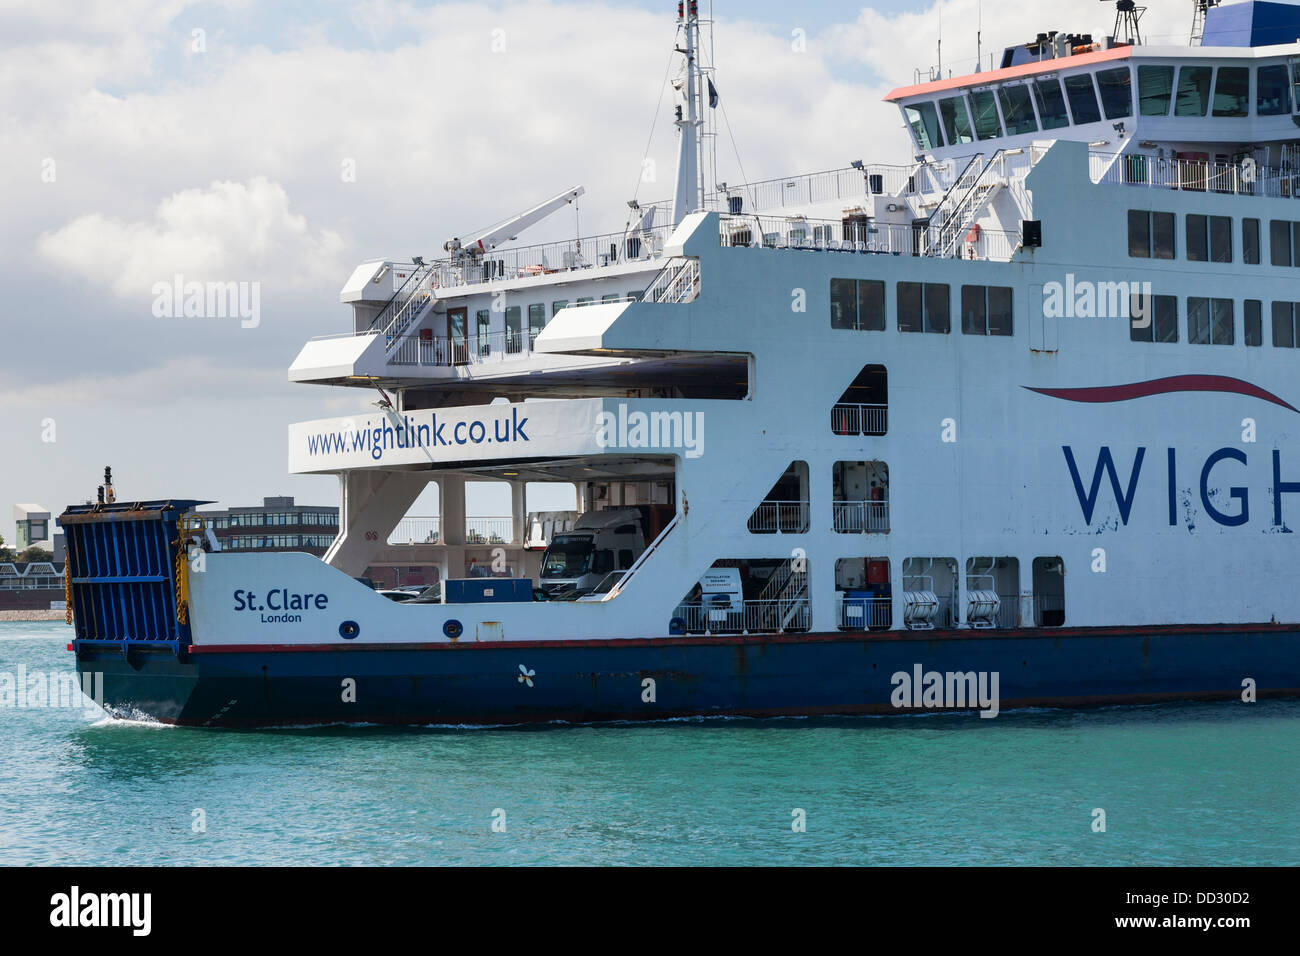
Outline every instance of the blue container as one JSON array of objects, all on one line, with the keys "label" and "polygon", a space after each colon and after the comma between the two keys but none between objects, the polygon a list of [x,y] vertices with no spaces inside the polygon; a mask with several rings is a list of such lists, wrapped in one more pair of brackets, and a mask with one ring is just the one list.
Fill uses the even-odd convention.
[{"label": "blue container", "polygon": [[468,579],[449,579],[444,582],[443,599],[446,604],[506,603],[532,602],[533,598],[533,583],[531,579],[500,578],[470,578]]}]

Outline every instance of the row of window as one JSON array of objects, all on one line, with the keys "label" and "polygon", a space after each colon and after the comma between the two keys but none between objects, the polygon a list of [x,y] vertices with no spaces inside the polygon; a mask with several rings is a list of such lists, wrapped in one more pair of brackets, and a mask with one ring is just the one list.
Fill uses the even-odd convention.
[{"label": "row of window", "polygon": [[[1130,209],[1128,213],[1128,241],[1130,257],[1169,260],[1177,258],[1176,217],[1174,213]],[[1186,214],[1185,219],[1186,260],[1197,262],[1235,263],[1233,222],[1231,217],[1194,214]],[[1270,264],[1281,267],[1300,267],[1300,222],[1272,219],[1269,223]],[[1261,219],[1243,217],[1241,231],[1241,263],[1251,265],[1261,264]]]},{"label": "row of window", "polygon": [[257,536],[237,536],[227,539],[223,544],[223,548],[227,550],[274,548],[328,548],[334,540],[333,536],[325,535],[259,535]]},{"label": "row of window", "polygon": [[[1133,115],[1132,70],[1126,66],[1064,76],[1048,76],[905,106],[905,113],[919,148],[926,150],[1080,125],[1124,119]],[[1251,67],[1186,65],[1175,70],[1174,65],[1144,65],[1138,67],[1138,100],[1140,116],[1166,116],[1230,118],[1251,116]],[[1254,114],[1260,116],[1288,115],[1294,111],[1292,87],[1300,78],[1300,62],[1290,69],[1286,64],[1262,66],[1255,71]]]},{"label": "row of window", "polygon": [[[876,280],[831,279],[831,328],[871,331],[883,331],[887,328],[885,282]],[[951,330],[950,287],[946,284],[936,283],[898,282],[896,292],[897,326],[900,332],[949,334]],[[1013,290],[1009,287],[963,285],[961,292],[961,326],[963,334],[1013,336]]]},{"label": "row of window", "polygon": [[[532,342],[558,312],[570,304],[570,300],[556,300],[551,303],[548,317],[546,303],[534,303],[527,306],[527,327],[528,341]],[[522,351],[524,338],[523,306],[508,306],[505,310],[505,351],[510,352]],[[478,345],[480,354],[486,355],[491,353],[491,310],[476,311],[474,332]],[[464,319],[464,310],[449,311],[449,334],[452,339],[465,339],[468,333],[463,325]],[[616,293],[603,295],[599,298],[601,303],[633,302],[641,300],[643,292],[637,289],[624,295]],[[581,306],[592,304],[596,301],[595,297],[584,297],[576,300],[576,304]]]},{"label": "row of window", "polygon": [[234,527],[247,527],[271,525],[280,526],[313,526],[338,527],[338,514],[329,512],[301,512],[273,513],[257,512],[216,516],[209,520],[209,527],[219,530]]},{"label": "row of window", "polygon": [[[1202,297],[1187,297],[1187,320],[1188,340],[1190,344],[1235,345],[1235,302],[1230,299]],[[1134,342],[1177,343],[1179,339],[1179,302],[1176,296],[1152,295],[1148,304],[1142,296],[1134,296],[1131,305],[1130,337]],[[1271,309],[1271,341],[1275,348],[1300,348],[1300,303],[1273,301]],[[1244,342],[1247,347],[1261,347],[1264,341],[1262,300],[1243,301]]]}]

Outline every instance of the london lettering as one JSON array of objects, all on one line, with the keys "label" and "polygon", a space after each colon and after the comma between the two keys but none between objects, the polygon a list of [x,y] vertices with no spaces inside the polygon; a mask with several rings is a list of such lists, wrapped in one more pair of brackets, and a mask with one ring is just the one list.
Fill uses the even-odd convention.
[{"label": "london lettering", "polygon": [[284,588],[272,588],[263,599],[258,593],[250,590],[238,589],[233,592],[234,610],[259,613],[261,623],[297,623],[303,621],[300,614],[290,613],[296,611],[327,610],[329,595],[312,593],[296,593]]},{"label": "london lettering", "polygon": [[[1217,524],[1226,527],[1240,527],[1251,521],[1250,488],[1244,482],[1250,462],[1246,452],[1234,447],[1225,447],[1212,452],[1199,466],[1199,498],[1206,514]],[[1118,465],[1108,445],[1101,447],[1090,478],[1086,483],[1072,446],[1061,446],[1085,523],[1091,527],[1102,493],[1103,479],[1108,485],[1117,505],[1121,523],[1127,526],[1138,498],[1140,478],[1147,459],[1147,449],[1143,446],[1136,449],[1126,477],[1121,477],[1122,460]],[[1271,483],[1272,509],[1271,522],[1274,527],[1284,527],[1284,504],[1287,495],[1300,495],[1300,481],[1284,481],[1280,449],[1271,451]],[[1169,526],[1176,526],[1179,521],[1178,496],[1180,468],[1190,475],[1197,472],[1181,461],[1177,449],[1169,448],[1166,452],[1165,496]]]}]

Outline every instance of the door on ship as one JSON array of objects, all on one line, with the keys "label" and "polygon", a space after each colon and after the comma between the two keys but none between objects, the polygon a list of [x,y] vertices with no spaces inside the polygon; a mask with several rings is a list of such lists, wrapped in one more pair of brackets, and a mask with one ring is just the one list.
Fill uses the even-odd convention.
[{"label": "door on ship", "polygon": [[463,365],[468,363],[468,310],[464,308],[448,309],[447,316],[447,335],[450,365]]},{"label": "door on ship", "polygon": [[1049,306],[1044,295],[1044,286],[1036,284],[1029,287],[1030,349],[1036,352],[1055,352],[1059,350],[1057,309]]}]

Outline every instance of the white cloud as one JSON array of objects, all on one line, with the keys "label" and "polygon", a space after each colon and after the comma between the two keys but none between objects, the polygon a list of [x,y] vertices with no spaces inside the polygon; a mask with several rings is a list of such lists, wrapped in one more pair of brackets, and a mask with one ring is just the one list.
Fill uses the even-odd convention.
[{"label": "white cloud", "polygon": [[275,273],[279,284],[291,286],[338,279],[342,241],[332,230],[310,230],[304,217],[290,211],[288,195],[282,185],[257,176],[250,183],[212,182],[207,188],[179,191],[161,202],[150,220],[125,222],[91,213],[39,238],[39,251],[61,268],[110,288],[120,297],[137,296],[178,273],[197,281],[256,281]]}]

